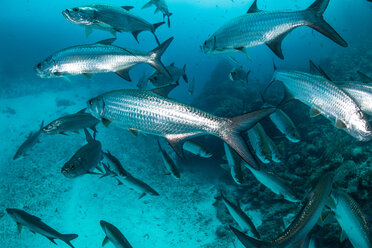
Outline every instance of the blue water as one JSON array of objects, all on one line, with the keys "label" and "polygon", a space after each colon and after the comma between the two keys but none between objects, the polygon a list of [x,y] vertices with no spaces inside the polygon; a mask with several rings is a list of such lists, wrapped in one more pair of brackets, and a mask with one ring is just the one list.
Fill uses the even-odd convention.
[{"label": "blue water", "polygon": [[[149,77],[155,70],[145,63],[134,67],[129,72],[133,82],[125,81],[113,73],[96,74],[92,80],[82,76],[48,79],[41,79],[34,72],[35,65],[54,52],[70,46],[92,43],[112,37],[109,32],[96,30],[87,38],[83,28],[67,21],[61,13],[64,9],[95,3],[136,6],[132,11],[152,23],[163,21],[161,13],[154,14],[154,8],[140,9],[147,1],[46,1],[24,0],[1,3],[0,76],[1,148],[0,163],[0,247],[54,247],[49,240],[24,230],[19,235],[15,222],[5,213],[5,208],[19,208],[39,217],[46,223],[62,233],[75,233],[80,236],[72,242],[75,247],[99,247],[104,237],[99,221],[103,219],[117,226],[134,247],[243,247],[229,229],[228,225],[237,225],[229,215],[219,196],[220,189],[232,199],[239,201],[243,209],[251,218],[264,239],[272,239],[282,231],[277,228],[282,218],[290,220],[300,209],[300,205],[287,202],[261,185],[248,171],[244,171],[246,185],[236,185],[230,175],[219,165],[225,163],[223,145],[219,139],[209,136],[196,139],[214,154],[209,160],[188,154],[183,160],[162,142],[180,170],[181,178],[177,180],[168,175],[161,159],[155,139],[148,134],[135,137],[125,130],[115,127],[106,128],[99,123],[97,138],[102,144],[104,150],[110,150],[130,173],[151,185],[161,194],[157,197],[147,196],[140,199],[137,193],[117,184],[111,176],[101,179],[94,175],[87,175],[74,179],[65,178],[60,172],[63,165],[86,142],[83,133],[78,134],[43,136],[25,158],[13,161],[14,153],[30,132],[36,130],[42,120],[48,123],[66,114],[74,113],[85,107],[87,99],[113,89],[134,88],[145,71]],[[195,77],[195,92],[188,95],[188,85],[181,78],[180,85],[171,93],[170,97],[213,113],[229,117],[261,107],[258,103],[259,93],[271,80],[274,62],[278,68],[309,72],[309,58],[319,64],[336,80],[347,80],[359,69],[372,77],[372,3],[362,0],[331,0],[323,18],[349,43],[345,49],[308,27],[297,28],[284,39],[282,48],[286,60],[281,60],[265,45],[247,49],[250,60],[242,53],[231,54],[250,74],[247,87],[229,81],[228,74],[236,64],[226,55],[206,55],[199,48],[223,23],[248,11],[251,1],[225,0],[216,1],[206,0],[193,1],[167,0],[171,15],[171,29],[164,25],[155,31],[161,42],[173,36],[174,40],[161,59],[166,66],[173,62],[180,68],[185,64],[189,81]],[[321,174],[332,171],[335,175],[334,185],[350,194],[358,202],[368,221],[372,215],[372,158],[370,142],[360,142],[333,126],[324,117],[310,118],[308,114],[309,108],[297,101],[288,104],[282,108],[293,120],[303,138],[299,144],[289,143],[269,120],[262,121],[266,131],[274,141],[282,156],[281,162],[263,166],[286,179],[302,200]],[[312,232],[321,247],[352,247],[349,241],[340,244],[338,224],[334,221],[322,227],[316,226]],[[149,52],[157,46],[151,33],[146,31],[139,35],[139,43],[128,33],[118,33],[115,45]],[[258,7],[265,10],[303,10],[311,4],[313,0],[258,0]],[[67,247],[63,242],[57,241],[59,245]]]}]

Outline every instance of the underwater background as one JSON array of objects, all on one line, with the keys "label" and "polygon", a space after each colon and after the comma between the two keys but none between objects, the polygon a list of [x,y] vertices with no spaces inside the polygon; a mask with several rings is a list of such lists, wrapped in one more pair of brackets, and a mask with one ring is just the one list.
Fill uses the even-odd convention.
[{"label": "underwater background", "polygon": [[[137,82],[145,71],[150,76],[155,70],[146,64],[135,66],[130,72],[132,82],[125,81],[113,73],[97,74],[91,79],[79,75],[66,80],[61,78],[43,79],[35,75],[34,67],[41,60],[60,49],[75,45],[92,43],[113,37],[109,32],[95,30],[87,39],[83,28],[67,22],[61,13],[64,9],[87,4],[99,3],[134,6],[133,12],[153,23],[163,21],[162,14],[153,14],[154,8],[140,9],[148,1],[49,1],[2,1],[0,52],[0,138],[1,142],[0,165],[0,247],[55,247],[49,240],[25,231],[19,234],[14,222],[4,211],[9,207],[22,209],[33,214],[63,233],[76,233],[80,236],[72,242],[75,247],[100,247],[105,236],[99,225],[99,220],[105,220],[117,226],[134,247],[243,247],[229,229],[234,223],[220,199],[221,189],[229,198],[238,200],[242,208],[251,218],[263,238],[270,239],[280,233],[283,220],[288,220],[300,210],[300,205],[289,202],[274,194],[259,183],[249,172],[245,172],[244,185],[236,185],[230,175],[219,165],[224,164],[223,142],[212,136],[196,138],[214,155],[207,159],[188,154],[182,160],[167,146],[167,151],[176,162],[182,176],[178,181],[166,173],[155,138],[149,135],[134,136],[125,130],[115,127],[106,128],[100,123],[97,127],[97,138],[102,144],[103,150],[110,150],[129,172],[153,187],[160,195],[140,198],[138,193],[118,184],[113,178],[88,175],[72,179],[64,177],[61,173],[61,166],[86,142],[84,134],[42,136],[27,156],[19,160],[13,160],[14,153],[31,131],[35,131],[43,120],[47,123],[69,113],[74,113],[86,107],[86,100],[109,90],[136,87]],[[338,80],[354,77],[358,69],[372,76],[372,3],[360,0],[331,0],[324,16],[327,21],[349,44],[348,48],[342,48],[308,27],[297,28],[284,39],[283,46],[284,60],[280,60],[265,45],[247,49],[250,59],[239,53],[232,55],[247,71],[251,70],[247,85],[230,82],[228,74],[237,63],[223,55],[206,55],[199,47],[223,23],[246,12],[253,1],[201,0],[195,1],[167,0],[171,13],[171,28],[162,25],[156,33],[161,42],[173,36],[174,40],[161,59],[166,66],[174,62],[179,68],[186,64],[186,72],[189,79],[195,78],[195,91],[191,96],[188,92],[188,85],[181,81],[170,97],[219,116],[230,117],[261,107],[260,93],[270,81],[273,73],[273,61],[278,68],[309,71],[309,58],[323,67],[331,78]],[[293,120],[301,135],[301,142],[295,144],[288,142],[268,120],[262,122],[269,136],[273,139],[281,154],[281,162],[264,167],[287,180],[301,200],[319,176],[327,172],[334,172],[334,186],[347,192],[356,200],[367,217],[372,215],[372,142],[360,142],[333,126],[323,117],[309,118],[309,108],[295,100],[282,108]],[[352,247],[349,241],[339,243],[340,230],[337,222],[312,229],[320,247]],[[129,33],[118,33],[115,45],[146,51],[150,51],[157,46],[150,32],[142,32],[137,43]],[[302,10],[312,4],[313,0],[258,0],[259,8],[266,10]],[[66,245],[57,240],[61,247]]]}]

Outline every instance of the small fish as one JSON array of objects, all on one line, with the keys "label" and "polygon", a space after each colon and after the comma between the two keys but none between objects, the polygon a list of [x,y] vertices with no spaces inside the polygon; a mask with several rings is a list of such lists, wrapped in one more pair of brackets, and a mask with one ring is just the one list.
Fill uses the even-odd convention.
[{"label": "small fish", "polygon": [[141,90],[146,90],[148,83],[148,81],[146,73],[143,73],[143,74],[140,79],[139,79],[137,84],[137,88]]},{"label": "small fish", "polygon": [[94,117],[90,114],[88,113],[84,113],[85,109],[82,110],[74,114],[67,115],[59,118],[53,121],[47,125],[42,129],[44,133],[49,134],[47,135],[62,134],[66,134],[66,132],[76,132],[81,129],[88,128],[92,129],[95,134],[97,131],[95,127],[99,122],[99,120]]},{"label": "small fish", "polygon": [[334,203],[334,206],[330,206],[335,215],[337,221],[341,227],[342,231],[341,240],[342,243],[345,239],[347,237],[351,243],[355,248],[372,248],[372,234],[369,229],[368,224],[363,213],[358,205],[354,199],[350,196],[344,192],[337,190],[332,190],[331,197]]},{"label": "small fish", "polygon": [[185,141],[183,145],[183,150],[187,151],[195,155],[199,156],[203,158],[208,158],[212,157],[213,154],[207,150],[206,149],[205,147],[198,143],[190,140],[186,141]]},{"label": "small fish", "polygon": [[237,82],[241,82],[245,84],[245,85],[248,84],[248,78],[251,71],[245,72],[242,67],[243,66],[239,66],[232,69],[229,73],[229,77],[231,81]]},{"label": "small fish", "polygon": [[154,36],[157,43],[160,44],[155,32],[158,27],[165,23],[163,22],[151,24],[142,18],[128,11],[134,7],[130,6],[116,6],[100,4],[94,4],[92,5],[84,6],[67,9],[62,12],[63,16],[70,22],[74,24],[86,27],[86,36],[88,37],[94,28],[95,29],[105,30],[111,32],[116,38],[116,32],[122,33],[123,32],[130,32],[138,43],[138,34],[144,31],[150,31]]},{"label": "small fish", "polygon": [[188,139],[198,136],[210,134],[221,138],[230,146],[249,164],[255,168],[259,168],[258,164],[250,152],[241,135],[242,132],[249,129],[262,119],[274,112],[276,108],[269,108],[263,109],[232,118],[223,118],[212,115],[190,106],[165,97],[164,94],[158,91],[147,91],[128,89],[108,92],[91,99],[87,103],[89,111],[97,118],[101,119],[106,127],[112,122],[124,129],[165,137],[178,155],[183,158],[183,143]]},{"label": "small fish", "polygon": [[277,80],[283,83],[286,91],[286,95],[283,102],[293,99],[296,99],[311,107],[310,114],[311,118],[321,114],[334,123],[335,127],[343,130],[360,141],[367,141],[372,139],[372,131],[367,119],[362,111],[351,97],[347,94],[334,83],[321,76],[316,75],[303,72],[293,71],[275,70],[272,82]]},{"label": "small fish", "polygon": [[85,135],[86,135],[86,139],[88,143],[82,147],[74,154],[70,160],[65,163],[61,170],[62,174],[66,177],[71,178],[75,178],[81,176],[85,174],[99,174],[92,171],[96,168],[100,170],[98,166],[102,158],[102,150],[101,143],[93,138],[87,130],[88,129],[84,129]]},{"label": "small fish", "polygon": [[173,63],[166,67],[166,68],[169,73],[170,73],[171,77],[170,79],[168,76],[158,72],[153,72],[155,73],[148,78],[148,79],[152,84],[153,86],[157,87],[161,87],[167,85],[168,85],[174,82],[178,85],[179,83],[180,78],[182,77],[186,83],[188,83],[188,79],[186,73],[186,64],[182,69],[177,67],[176,67],[174,63]]},{"label": "small fish", "polygon": [[6,211],[14,220],[17,224],[18,231],[20,232],[23,226],[28,228],[31,232],[40,234],[44,236],[48,239],[55,244],[58,244],[53,239],[59,239],[63,241],[68,245],[73,248],[75,247],[69,242],[79,236],[76,234],[62,234],[52,228],[43,222],[42,222],[40,218],[32,215],[22,210],[18,209],[11,208],[7,208]]},{"label": "small fish", "polygon": [[276,194],[281,196],[288,201],[293,202],[299,202],[298,198],[296,197],[289,184],[283,179],[271,172],[265,171],[265,170],[261,168],[261,170],[257,170],[249,166],[248,167],[246,163],[243,164],[250,170],[257,180],[265,186],[271,191]]},{"label": "small fish", "polygon": [[16,153],[13,158],[13,160],[15,160],[21,157],[27,156],[27,151],[31,149],[35,144],[39,142],[39,136],[41,135],[43,127],[44,121],[42,121],[40,128],[37,132],[30,132],[29,136],[27,138],[21,145],[18,149]]},{"label": "small fish", "polygon": [[176,165],[172,159],[167,153],[165,150],[163,150],[161,146],[159,140],[158,142],[158,146],[161,153],[161,156],[165,166],[167,170],[171,175],[177,179],[181,178],[180,177],[180,174],[178,170]]},{"label": "small fish", "polygon": [[100,223],[101,227],[106,235],[102,243],[102,247],[106,245],[110,240],[116,248],[132,248],[132,247],[129,242],[119,230],[118,228],[117,228],[113,225],[103,220],[101,220]]},{"label": "small fish", "polygon": [[269,117],[274,124],[282,134],[284,134],[286,138],[290,141],[294,143],[298,143],[300,140],[300,135],[296,127],[291,119],[282,110],[278,109],[273,113]]},{"label": "small fish", "polygon": [[282,41],[294,28],[301,26],[308,26],[323,34],[341,46],[347,47],[347,43],[337,33],[323,18],[323,14],[329,4],[329,0],[316,0],[309,8],[302,11],[263,11],[258,9],[257,4],[257,0],[255,0],[246,14],[235,18],[229,21],[219,28],[209,39],[204,42],[203,49],[204,53],[215,54],[239,51],[246,53],[245,49],[251,47],[266,44],[279,58],[284,59],[282,51]]},{"label": "small fish", "polygon": [[301,247],[301,245],[305,240],[308,234],[316,224],[320,216],[332,189],[332,178],[328,175],[324,175],[319,181],[312,191],[308,195],[300,211],[294,220],[285,231],[272,241],[261,241],[250,237],[231,226],[230,227],[231,229],[243,245],[248,248],[273,247],[294,247],[296,246]]},{"label": "small fish", "polygon": [[238,224],[243,231],[245,233],[249,232],[248,231],[253,233],[255,237],[260,238],[260,235],[256,229],[255,225],[254,224],[250,218],[243,212],[239,205],[237,206],[235,205],[225,198],[223,194],[221,192],[221,196],[224,203],[229,212],[232,217]]},{"label": "small fish", "polygon": [[146,52],[114,46],[112,43],[115,39],[110,39],[98,42],[93,44],[73,46],[59,51],[51,55],[37,65],[35,68],[36,74],[42,78],[47,78],[64,77],[72,75],[83,75],[90,78],[92,74],[100,73],[113,72],[128,81],[132,81],[129,75],[130,68],[137,64],[146,63],[152,66],[160,72],[165,74],[170,77],[171,76],[160,60],[162,55],[171,43],[174,37],[172,37],[150,52]]},{"label": "small fish", "polygon": [[163,21],[166,16],[168,19],[167,21],[169,29],[170,27],[170,16],[173,14],[169,12],[168,7],[165,1],[166,0],[151,0],[143,6],[142,9],[145,8],[151,7],[153,5],[156,7],[155,12],[156,14],[158,11],[162,12],[163,16]]},{"label": "small fish", "polygon": [[261,124],[257,123],[256,125],[247,132],[250,143],[258,158],[264,163],[270,163],[271,160],[272,162],[272,153],[269,144],[269,138],[266,133]]},{"label": "small fish", "polygon": [[228,164],[229,170],[232,177],[235,182],[240,185],[243,184],[244,180],[243,174],[241,166],[241,158],[237,155],[235,151],[233,151],[225,142],[224,144],[224,148],[226,157]]},{"label": "small fish", "polygon": [[110,164],[114,166],[114,168],[112,171],[110,166],[104,165],[104,168],[106,172],[103,176],[107,176],[111,175],[115,177],[118,181],[119,185],[124,185],[133,190],[141,194],[140,199],[147,194],[155,196],[159,196],[159,193],[157,192],[151,187],[144,182],[138,179],[133,176],[127,171],[124,169],[119,160],[108,151],[107,152],[103,152],[104,156],[107,158],[110,163]]},{"label": "small fish", "polygon": [[191,82],[190,82],[188,87],[188,91],[190,95],[193,95],[195,88],[195,78],[193,78]]}]

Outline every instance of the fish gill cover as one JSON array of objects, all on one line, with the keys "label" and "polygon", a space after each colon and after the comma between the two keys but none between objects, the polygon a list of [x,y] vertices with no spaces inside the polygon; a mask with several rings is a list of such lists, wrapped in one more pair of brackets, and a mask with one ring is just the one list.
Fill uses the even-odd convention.
[{"label": "fish gill cover", "polygon": [[372,185],[371,127],[369,123],[372,103],[372,47],[371,43],[372,5],[369,0],[301,0],[256,0],[183,1],[179,0],[47,1],[22,0],[1,3],[3,11],[1,16],[0,101],[1,173],[0,194],[0,247],[51,247],[53,242],[65,247],[97,247],[103,245],[118,247],[300,247],[371,247]]}]

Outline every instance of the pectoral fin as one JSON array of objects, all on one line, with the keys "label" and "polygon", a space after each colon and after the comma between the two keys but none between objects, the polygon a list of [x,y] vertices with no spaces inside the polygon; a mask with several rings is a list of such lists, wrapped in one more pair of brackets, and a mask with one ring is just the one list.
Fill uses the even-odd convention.
[{"label": "pectoral fin", "polygon": [[347,127],[345,123],[341,120],[337,119],[335,123],[335,127],[339,129],[343,129]]},{"label": "pectoral fin", "polygon": [[103,241],[102,243],[102,247],[104,247],[109,241],[108,237],[106,236]]},{"label": "pectoral fin", "polygon": [[313,107],[311,107],[310,112],[310,117],[313,118],[319,115],[321,115],[320,109],[319,111],[317,108]]},{"label": "pectoral fin", "polygon": [[347,236],[344,230],[342,230],[340,238],[340,242],[342,243],[346,240]]},{"label": "pectoral fin", "polygon": [[82,73],[82,75],[89,79],[92,79],[93,78],[92,74],[84,73]]}]

